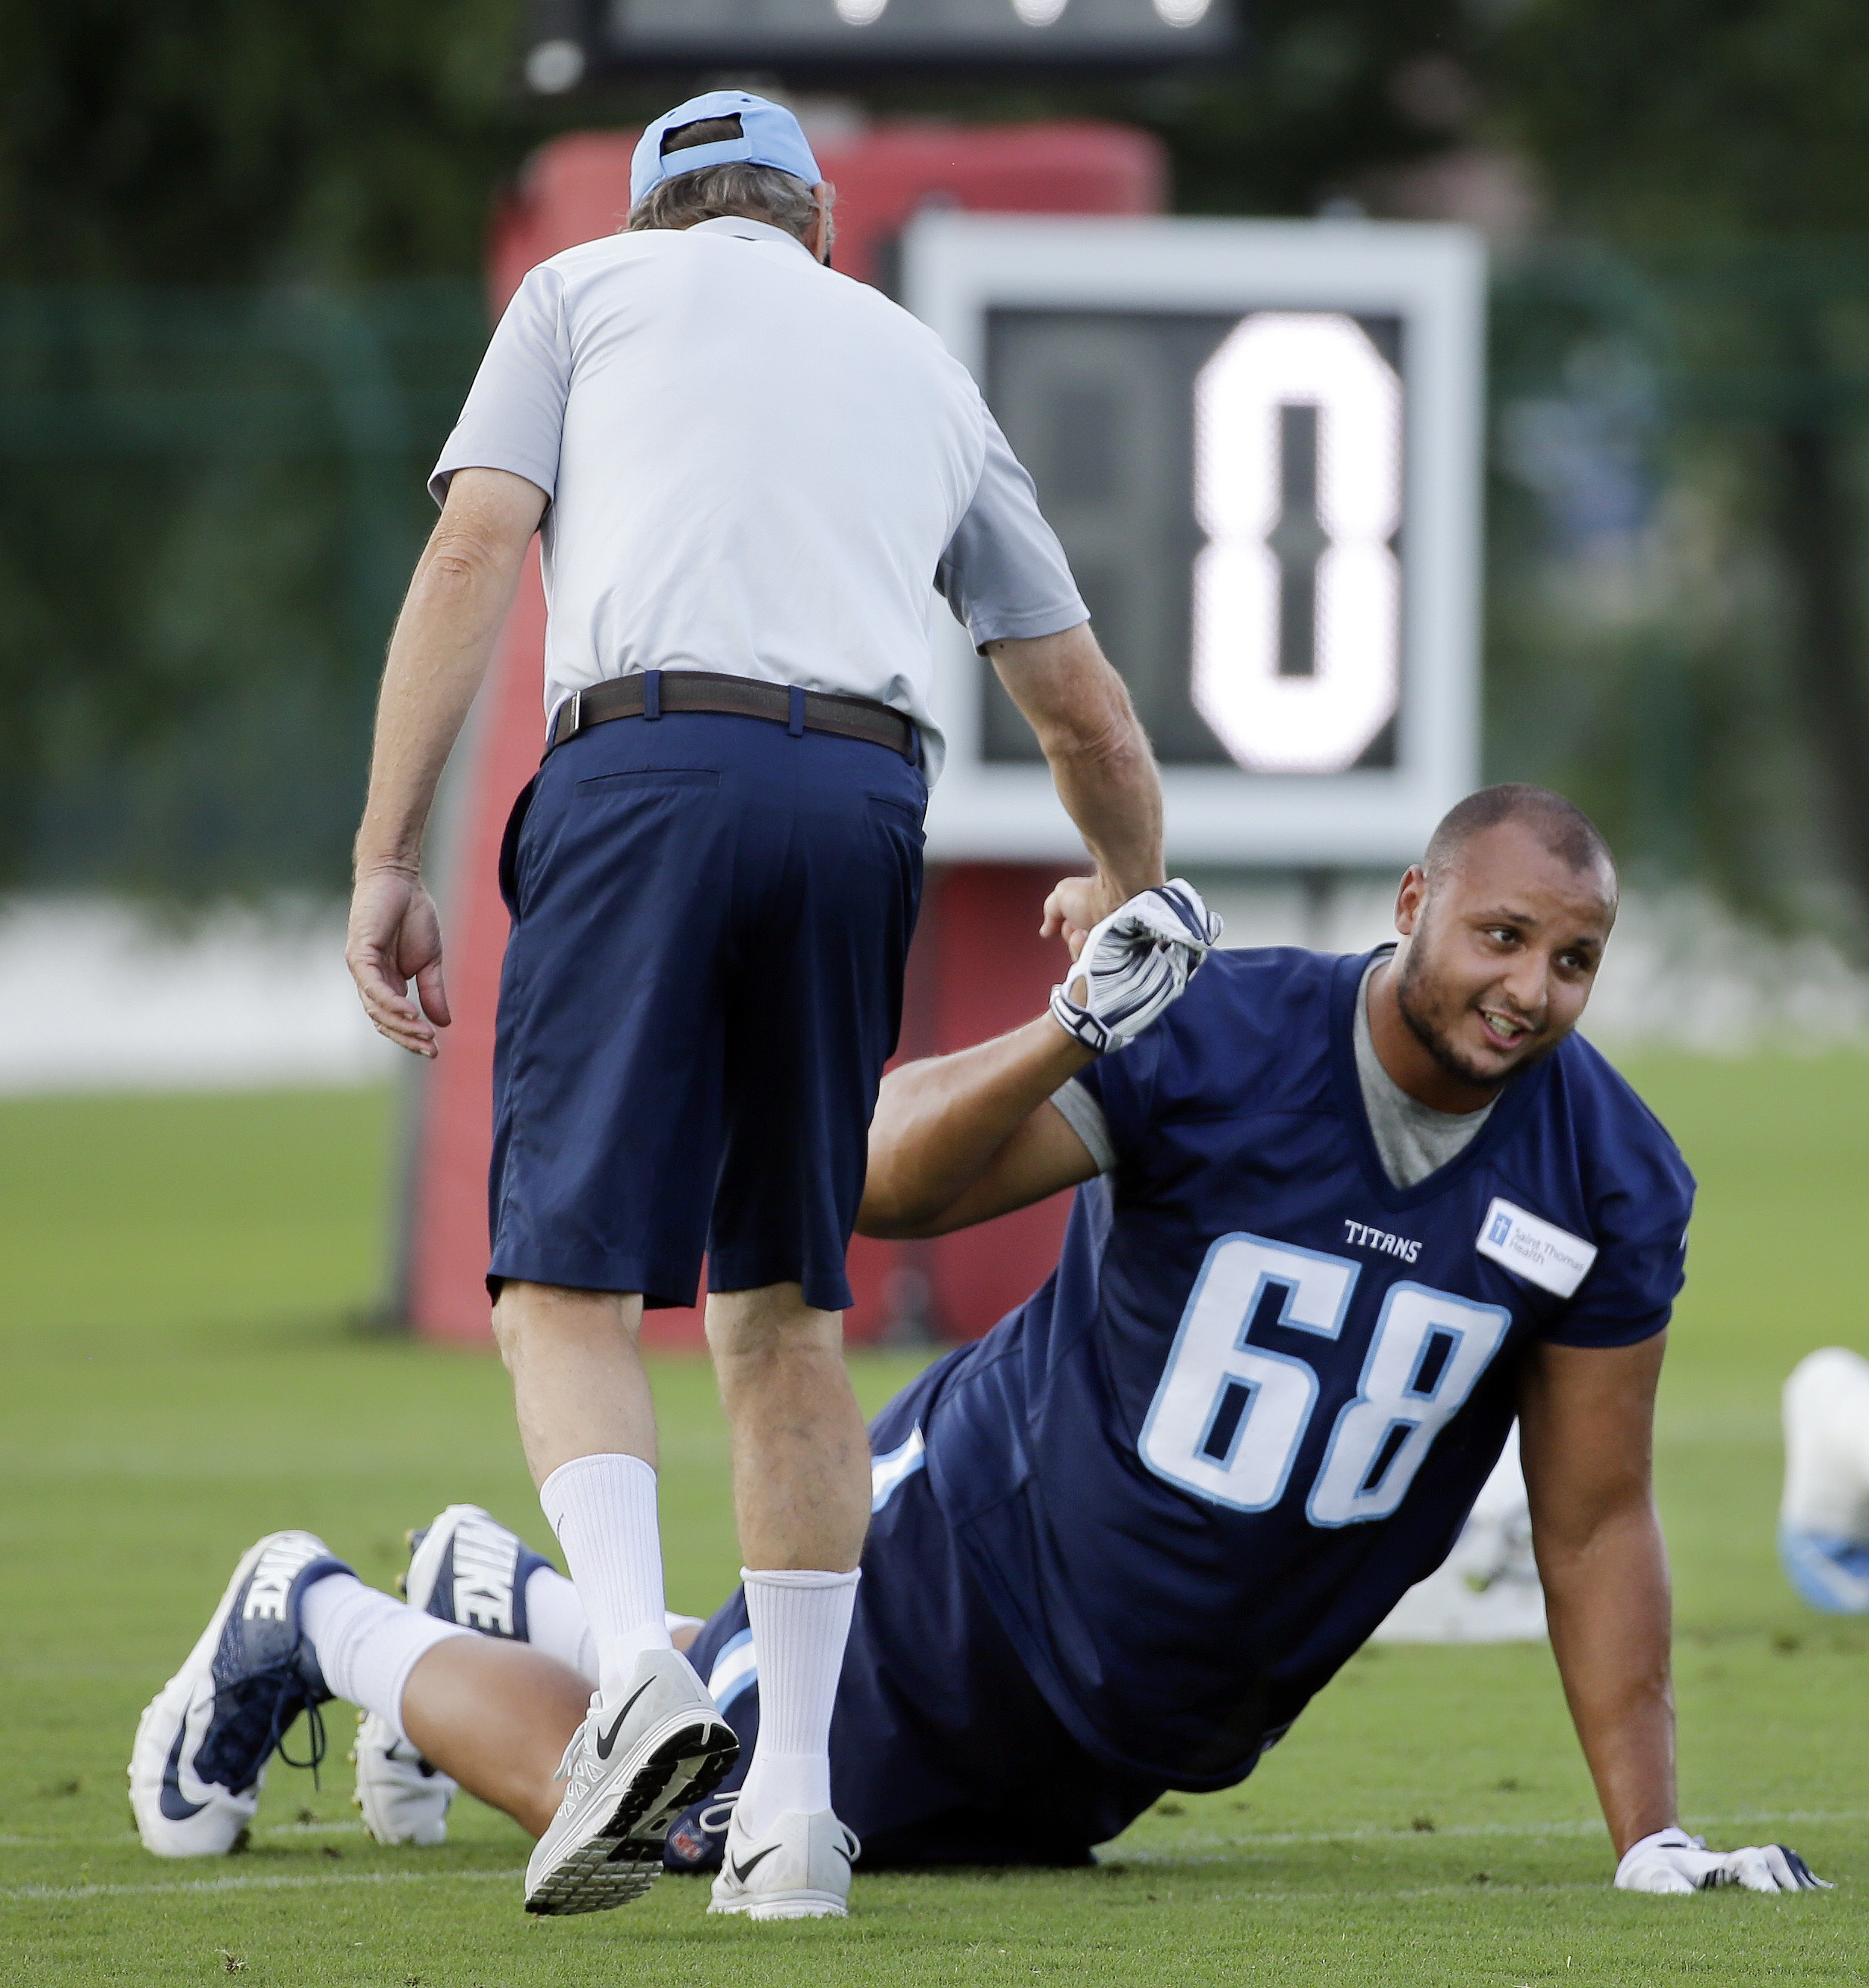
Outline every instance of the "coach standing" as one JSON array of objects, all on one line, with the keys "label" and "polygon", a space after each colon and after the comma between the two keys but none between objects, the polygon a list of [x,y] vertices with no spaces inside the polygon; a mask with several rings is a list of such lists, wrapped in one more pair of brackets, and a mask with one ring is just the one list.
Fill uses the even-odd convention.
[{"label": "coach standing", "polygon": [[502,319],[431,485],[443,507],[391,641],[357,861],[348,959],[380,1031],[424,1056],[448,1019],[438,919],[417,871],[424,826],[442,766],[485,670],[534,529],[543,532],[547,756],[509,824],[501,879],[513,918],[497,1023],[489,1286],[528,1461],[597,1637],[602,1682],[566,1760],[564,1803],[528,1869],[528,1908],[563,1913],[617,1905],[647,1887],[668,1818],[725,1770],[735,1743],[664,1630],[652,1401],[636,1348],[644,1306],[690,1304],[707,1253],[707,1330],[727,1417],[764,1722],[727,1846],[735,1882],[714,1906],[764,1919],[843,1912],[852,1844],[831,1811],[826,1742],[871,1496],[865,1428],[840,1360],[845,1252],[864,1185],[866,1129],[898,1023],[901,976],[921,890],[921,818],[941,742],[927,708],[933,581],[986,654],[1036,733],[1097,869],[1046,905],[1047,929],[1084,926],[1162,877],[1157,774],[1122,685],[1099,652],[1058,543],[971,378],[931,333],[877,292],[830,271],[830,193],[791,113],[753,95],[718,90],[652,124],[634,154],[628,231],[557,255],[529,274]]}]

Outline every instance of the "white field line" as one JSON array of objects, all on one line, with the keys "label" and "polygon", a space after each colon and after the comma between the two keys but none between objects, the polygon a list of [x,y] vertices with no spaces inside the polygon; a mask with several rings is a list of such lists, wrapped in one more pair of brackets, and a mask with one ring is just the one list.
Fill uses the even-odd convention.
[{"label": "white field line", "polygon": [[180,1883],[103,1884],[72,1886],[29,1885],[0,1888],[0,1898],[21,1900],[64,1901],[157,1895],[181,1896],[217,1895],[255,1890],[298,1889],[344,1885],[425,1883],[454,1881],[514,1882],[524,1879],[523,1869],[466,1870],[234,1876]]}]

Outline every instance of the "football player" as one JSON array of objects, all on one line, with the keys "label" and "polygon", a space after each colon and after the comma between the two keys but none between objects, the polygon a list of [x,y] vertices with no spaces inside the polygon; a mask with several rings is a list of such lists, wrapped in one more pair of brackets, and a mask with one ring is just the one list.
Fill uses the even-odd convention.
[{"label": "football player", "polygon": [[[1164,1792],[1237,1783],[1409,1589],[1446,1557],[1516,1420],[1553,1647],[1618,1860],[1614,1882],[1630,1890],[1806,1889],[1818,1881],[1780,1845],[1716,1853],[1680,1829],[1675,1788],[1668,1567],[1649,1485],[1652,1408],[1668,1317],[1681,1283],[1693,1182],[1671,1140],[1607,1063],[1575,1034],[1616,915],[1617,875],[1600,835],[1561,796],[1515,785],[1472,795],[1449,813],[1398,892],[1396,945],[1358,958],[1282,948],[1200,955],[1206,917],[1185,892],[1172,908],[1071,932],[1076,960],[1045,1015],[998,1040],[897,1070],[878,1102],[860,1227],[874,1236],[934,1236],[1076,1187],[1060,1263],[1043,1287],[985,1337],[931,1366],[872,1425],[874,1514],[830,1733],[838,1831],[809,1846],[796,1884],[834,1887],[860,1839],[871,1864],[1080,1863]],[[574,1591],[508,1536],[516,1604],[486,1605],[495,1635],[441,1640],[388,1683],[346,1646],[302,1649],[303,1685],[352,1697],[380,1722],[360,1750],[360,1783],[386,1818],[445,1802],[429,1764],[540,1831],[558,1806],[549,1777],[589,1691]],[[759,1723],[757,1653],[737,1594],[693,1637],[688,1654],[747,1749]],[[460,1625],[459,1507],[423,1540],[404,1615]],[[193,1726],[170,1716],[138,1750],[191,1801],[238,1795],[206,1786]],[[664,1855],[674,1866],[716,1866],[733,1796],[678,1817]],[[251,1785],[282,1724],[279,1709],[252,1726]],[[483,1557],[503,1530],[471,1514]]]},{"label": "football player", "polygon": [[1810,1606],[1828,1613],[1869,1614],[1869,1361],[1847,1348],[1829,1347],[1812,1353],[1799,1363],[1783,1386],[1783,1410],[1786,1461],[1779,1538],[1782,1563],[1794,1588]]}]

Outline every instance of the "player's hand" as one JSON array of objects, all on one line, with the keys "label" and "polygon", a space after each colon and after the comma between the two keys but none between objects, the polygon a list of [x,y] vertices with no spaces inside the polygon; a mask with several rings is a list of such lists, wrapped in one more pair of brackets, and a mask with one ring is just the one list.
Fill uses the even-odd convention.
[{"label": "player's hand", "polygon": [[1182,879],[1144,891],[1103,918],[1086,935],[1067,980],[1052,992],[1049,1011],[1062,1028],[1097,1055],[1123,1048],[1178,998],[1221,933],[1221,921],[1208,911],[1198,892]]},{"label": "player's hand", "polygon": [[[375,870],[359,875],[352,901],[345,957],[367,1013],[379,1033],[411,1053],[431,1058],[437,1054],[435,1028],[448,1026],[451,1019],[441,972],[441,940],[438,917],[433,900],[416,877],[400,870]],[[413,979],[420,1004],[407,991]]]},{"label": "player's hand", "polygon": [[1619,1862],[1614,1882],[1617,1888],[1656,1894],[1685,1894],[1734,1885],[1758,1892],[1786,1892],[1832,1888],[1815,1875],[1796,1851],[1782,1845],[1749,1846],[1727,1854],[1708,1851],[1704,1839],[1673,1827],[1651,1834],[1631,1846]]}]

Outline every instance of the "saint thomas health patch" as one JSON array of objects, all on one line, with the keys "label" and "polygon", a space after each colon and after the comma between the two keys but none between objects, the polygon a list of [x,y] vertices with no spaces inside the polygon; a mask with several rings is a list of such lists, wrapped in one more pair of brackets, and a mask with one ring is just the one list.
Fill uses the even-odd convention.
[{"label": "saint thomas health patch", "polygon": [[1574,1294],[1598,1255],[1596,1246],[1496,1196],[1491,1201],[1475,1246],[1479,1253],[1540,1288],[1567,1300]]}]

